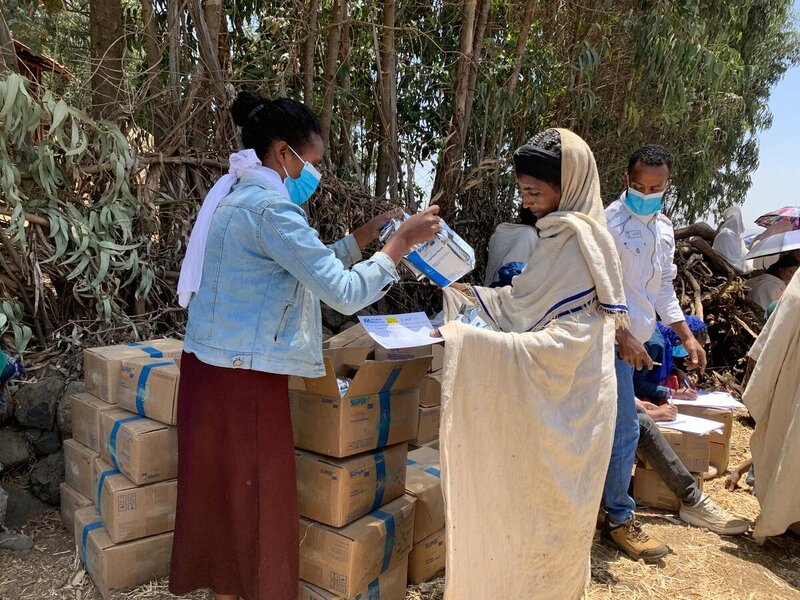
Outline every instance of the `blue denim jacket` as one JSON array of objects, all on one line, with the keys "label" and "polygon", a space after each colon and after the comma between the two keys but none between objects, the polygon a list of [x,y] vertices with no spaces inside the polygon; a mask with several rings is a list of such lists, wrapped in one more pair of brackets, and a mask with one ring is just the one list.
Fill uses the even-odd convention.
[{"label": "blue denim jacket", "polygon": [[200,288],[189,305],[184,349],[208,364],[309,377],[324,375],[320,299],[342,314],[352,314],[380,299],[398,278],[395,265],[387,255],[379,252],[369,259],[353,266],[362,256],[354,237],[349,236],[327,248],[321,241],[317,232],[309,224],[305,212],[261,178],[244,175],[216,209],[208,234]]}]

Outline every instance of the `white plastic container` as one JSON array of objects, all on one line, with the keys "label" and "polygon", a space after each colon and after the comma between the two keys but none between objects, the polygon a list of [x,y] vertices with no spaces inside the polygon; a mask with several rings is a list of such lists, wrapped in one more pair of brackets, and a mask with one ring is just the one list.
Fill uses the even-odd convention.
[{"label": "white plastic container", "polygon": [[[426,278],[444,289],[474,270],[475,264],[474,249],[452,230],[443,220],[441,224],[442,229],[432,241],[415,246],[403,259],[403,263],[415,276],[419,280]],[[388,239],[399,227],[403,220],[410,216],[405,213],[403,219],[390,221],[381,232],[380,241],[384,244]]]}]

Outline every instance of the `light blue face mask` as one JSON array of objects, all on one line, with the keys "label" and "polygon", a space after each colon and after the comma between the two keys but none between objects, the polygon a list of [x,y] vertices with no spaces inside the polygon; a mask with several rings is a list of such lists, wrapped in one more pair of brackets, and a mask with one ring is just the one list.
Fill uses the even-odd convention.
[{"label": "light blue face mask", "polygon": [[288,191],[290,200],[297,205],[302,205],[313,195],[319,185],[322,175],[313,165],[301,157],[290,147],[289,147],[295,155],[304,162],[304,166],[298,178],[291,178],[285,168],[286,177],[284,184]]},{"label": "light blue face mask", "polygon": [[628,186],[625,201],[626,206],[634,213],[641,216],[651,216],[662,210],[664,192],[659,192],[645,195]]},{"label": "light blue face mask", "polygon": [[688,352],[683,345],[679,345],[672,348],[672,353],[673,357],[678,358],[684,358],[689,356]]}]

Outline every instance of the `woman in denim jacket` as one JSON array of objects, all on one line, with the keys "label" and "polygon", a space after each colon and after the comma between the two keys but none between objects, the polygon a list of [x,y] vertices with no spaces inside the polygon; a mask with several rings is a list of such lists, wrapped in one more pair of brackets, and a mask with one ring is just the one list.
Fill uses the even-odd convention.
[{"label": "woman in denim jacket", "polygon": [[313,194],[321,177],[314,167],[322,161],[324,149],[316,116],[303,104],[286,98],[269,100],[253,93],[241,92],[231,108],[235,123],[241,127],[244,150],[231,156],[231,172],[213,187],[197,220],[182,269],[178,293],[182,304],[188,304],[188,320],[181,369],[178,417],[179,460],[178,499],[170,585],[171,592],[182,595],[199,588],[212,588],[218,600],[293,600],[297,597],[299,529],[292,431],[288,399],[288,376],[317,377],[323,375],[320,299],[341,313],[352,314],[380,299],[398,278],[396,266],[413,245],[431,240],[440,228],[437,206],[408,219],[377,254],[361,262],[361,250],[374,240],[391,215],[378,216],[339,242],[325,247],[300,206]]}]

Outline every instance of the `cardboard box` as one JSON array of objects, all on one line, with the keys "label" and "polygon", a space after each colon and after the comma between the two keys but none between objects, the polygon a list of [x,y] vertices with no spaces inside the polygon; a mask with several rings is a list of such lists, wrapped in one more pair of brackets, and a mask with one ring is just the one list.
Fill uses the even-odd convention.
[{"label": "cardboard box", "polygon": [[415,511],[414,543],[418,544],[445,527],[445,510],[444,499],[441,484],[441,478],[439,452],[429,447],[423,447],[409,453],[407,464],[406,483],[406,493],[417,499]]},{"label": "cardboard box", "polygon": [[100,449],[101,429],[101,414],[109,410],[113,410],[116,406],[108,403],[97,397],[87,393],[80,393],[72,396],[71,403],[72,427],[73,439],[99,453]]},{"label": "cardboard box", "polygon": [[180,358],[183,348],[183,342],[175,339],[159,339],[141,343],[137,342],[126,344],[88,349],[84,351],[84,375],[88,392],[112,404],[118,404],[118,389],[121,360],[140,357],[175,359]]},{"label": "cardboard box", "polygon": [[178,449],[176,428],[120,409],[103,413],[101,420],[102,432],[101,455],[103,460],[116,468],[136,485],[141,485],[177,478],[177,465]]},{"label": "cardboard box", "polygon": [[402,496],[405,490],[407,445],[404,443],[374,452],[357,455],[351,458],[339,459],[330,458],[300,450],[295,450],[299,515],[335,527],[342,527]]},{"label": "cardboard box", "polygon": [[92,508],[86,508],[78,511],[75,516],[75,537],[79,552],[87,571],[94,582],[102,598],[107,598],[117,592],[132,589],[156,579],[164,578],[168,575],[172,549],[173,533],[167,533],[121,544],[114,545],[97,512]]},{"label": "cardboard box", "polygon": [[[681,506],[681,502],[678,498],[666,485],[656,471],[645,468],[641,465],[636,467],[633,483],[634,497],[637,503],[646,505],[655,508],[673,511],[679,511]],[[703,488],[703,481],[702,477],[698,475],[693,475],[701,492]]]},{"label": "cardboard box", "polygon": [[[664,428],[661,432],[686,469],[693,473],[704,473],[708,471],[709,465],[709,460],[710,440],[709,436],[701,436]],[[652,469],[652,465],[643,460],[647,468]]]},{"label": "cardboard box", "polygon": [[442,529],[414,546],[409,557],[408,579],[411,584],[418,584],[429,581],[444,570],[446,561],[446,530]]},{"label": "cardboard box", "polygon": [[727,444],[731,437],[733,421],[733,411],[729,409],[723,409],[699,407],[682,404],[678,406],[679,413],[694,416],[722,423],[724,427],[723,433],[719,433],[713,432],[709,434],[709,441],[713,443],[723,444]]},{"label": "cardboard box", "polygon": [[687,405],[679,405],[679,412],[719,422],[724,425],[724,429],[722,433],[709,433],[710,449],[709,461],[711,466],[716,467],[718,473],[721,474],[727,470],[731,446],[731,438],[733,422],[733,411],[729,409],[722,409],[698,407]]},{"label": "cardboard box", "polygon": [[88,498],[93,498],[96,484],[94,466],[99,457],[98,453],[73,439],[69,439],[63,442],[65,457],[65,482],[75,491]]},{"label": "cardboard box", "polygon": [[430,368],[431,373],[436,373],[443,370],[444,366],[444,359],[445,349],[443,344],[436,344],[431,347],[433,358]]},{"label": "cardboard box", "polygon": [[441,409],[438,405],[430,408],[420,407],[418,411],[419,416],[417,437],[411,443],[415,446],[421,447],[427,444],[438,440],[441,415]]},{"label": "cardboard box", "polygon": [[[290,378],[290,400],[295,446],[301,449],[340,458],[412,440],[417,436],[419,392],[419,386],[427,371],[430,358],[422,358],[400,361],[365,361],[369,348],[358,347],[325,350],[326,375],[319,378]],[[340,393],[337,376],[352,377],[352,383],[343,398]]]},{"label": "cardboard box", "polygon": [[404,562],[411,551],[413,544],[414,510],[415,499],[404,495],[380,509],[343,528],[337,529],[301,518],[300,523],[300,579],[327,591],[348,598],[355,596],[383,573]]},{"label": "cardboard box", "polygon": [[66,483],[60,483],[60,502],[62,523],[70,535],[74,535],[74,519],[75,513],[79,510],[93,505],[93,501],[81,494]]},{"label": "cardboard box", "polygon": [[177,496],[177,480],[173,480],[140,486],[135,485],[111,465],[101,460],[95,466],[97,485],[96,506],[111,540],[117,544],[167,532],[174,530]]},{"label": "cardboard box", "polygon": [[433,407],[437,407],[441,405],[442,375],[441,371],[428,374],[423,381],[420,390],[420,406],[426,408]]},{"label": "cardboard box", "polygon": [[378,344],[371,338],[362,324],[359,323],[326,340],[323,344],[323,349],[333,349],[347,347],[365,347],[372,349]]},{"label": "cardboard box", "polygon": [[408,360],[416,358],[430,357],[432,361],[433,356],[431,346],[424,346],[407,348],[391,349],[387,349],[377,344],[374,350],[374,359],[379,361],[390,360]]},{"label": "cardboard box", "polygon": [[382,574],[365,588],[354,595],[346,597],[329,592],[307,582],[300,581],[298,600],[405,600],[407,592],[407,579],[408,560],[404,559],[394,567]]},{"label": "cardboard box", "polygon": [[722,443],[710,442],[709,447],[709,462],[711,466],[716,467],[718,474],[722,474],[728,469],[731,447],[731,440],[730,437],[726,443]]},{"label": "cardboard box", "polygon": [[173,425],[177,424],[177,401],[179,378],[179,366],[173,359],[156,359],[147,357],[143,358],[128,359],[121,361],[118,395],[119,406],[127,410],[166,424]]}]

